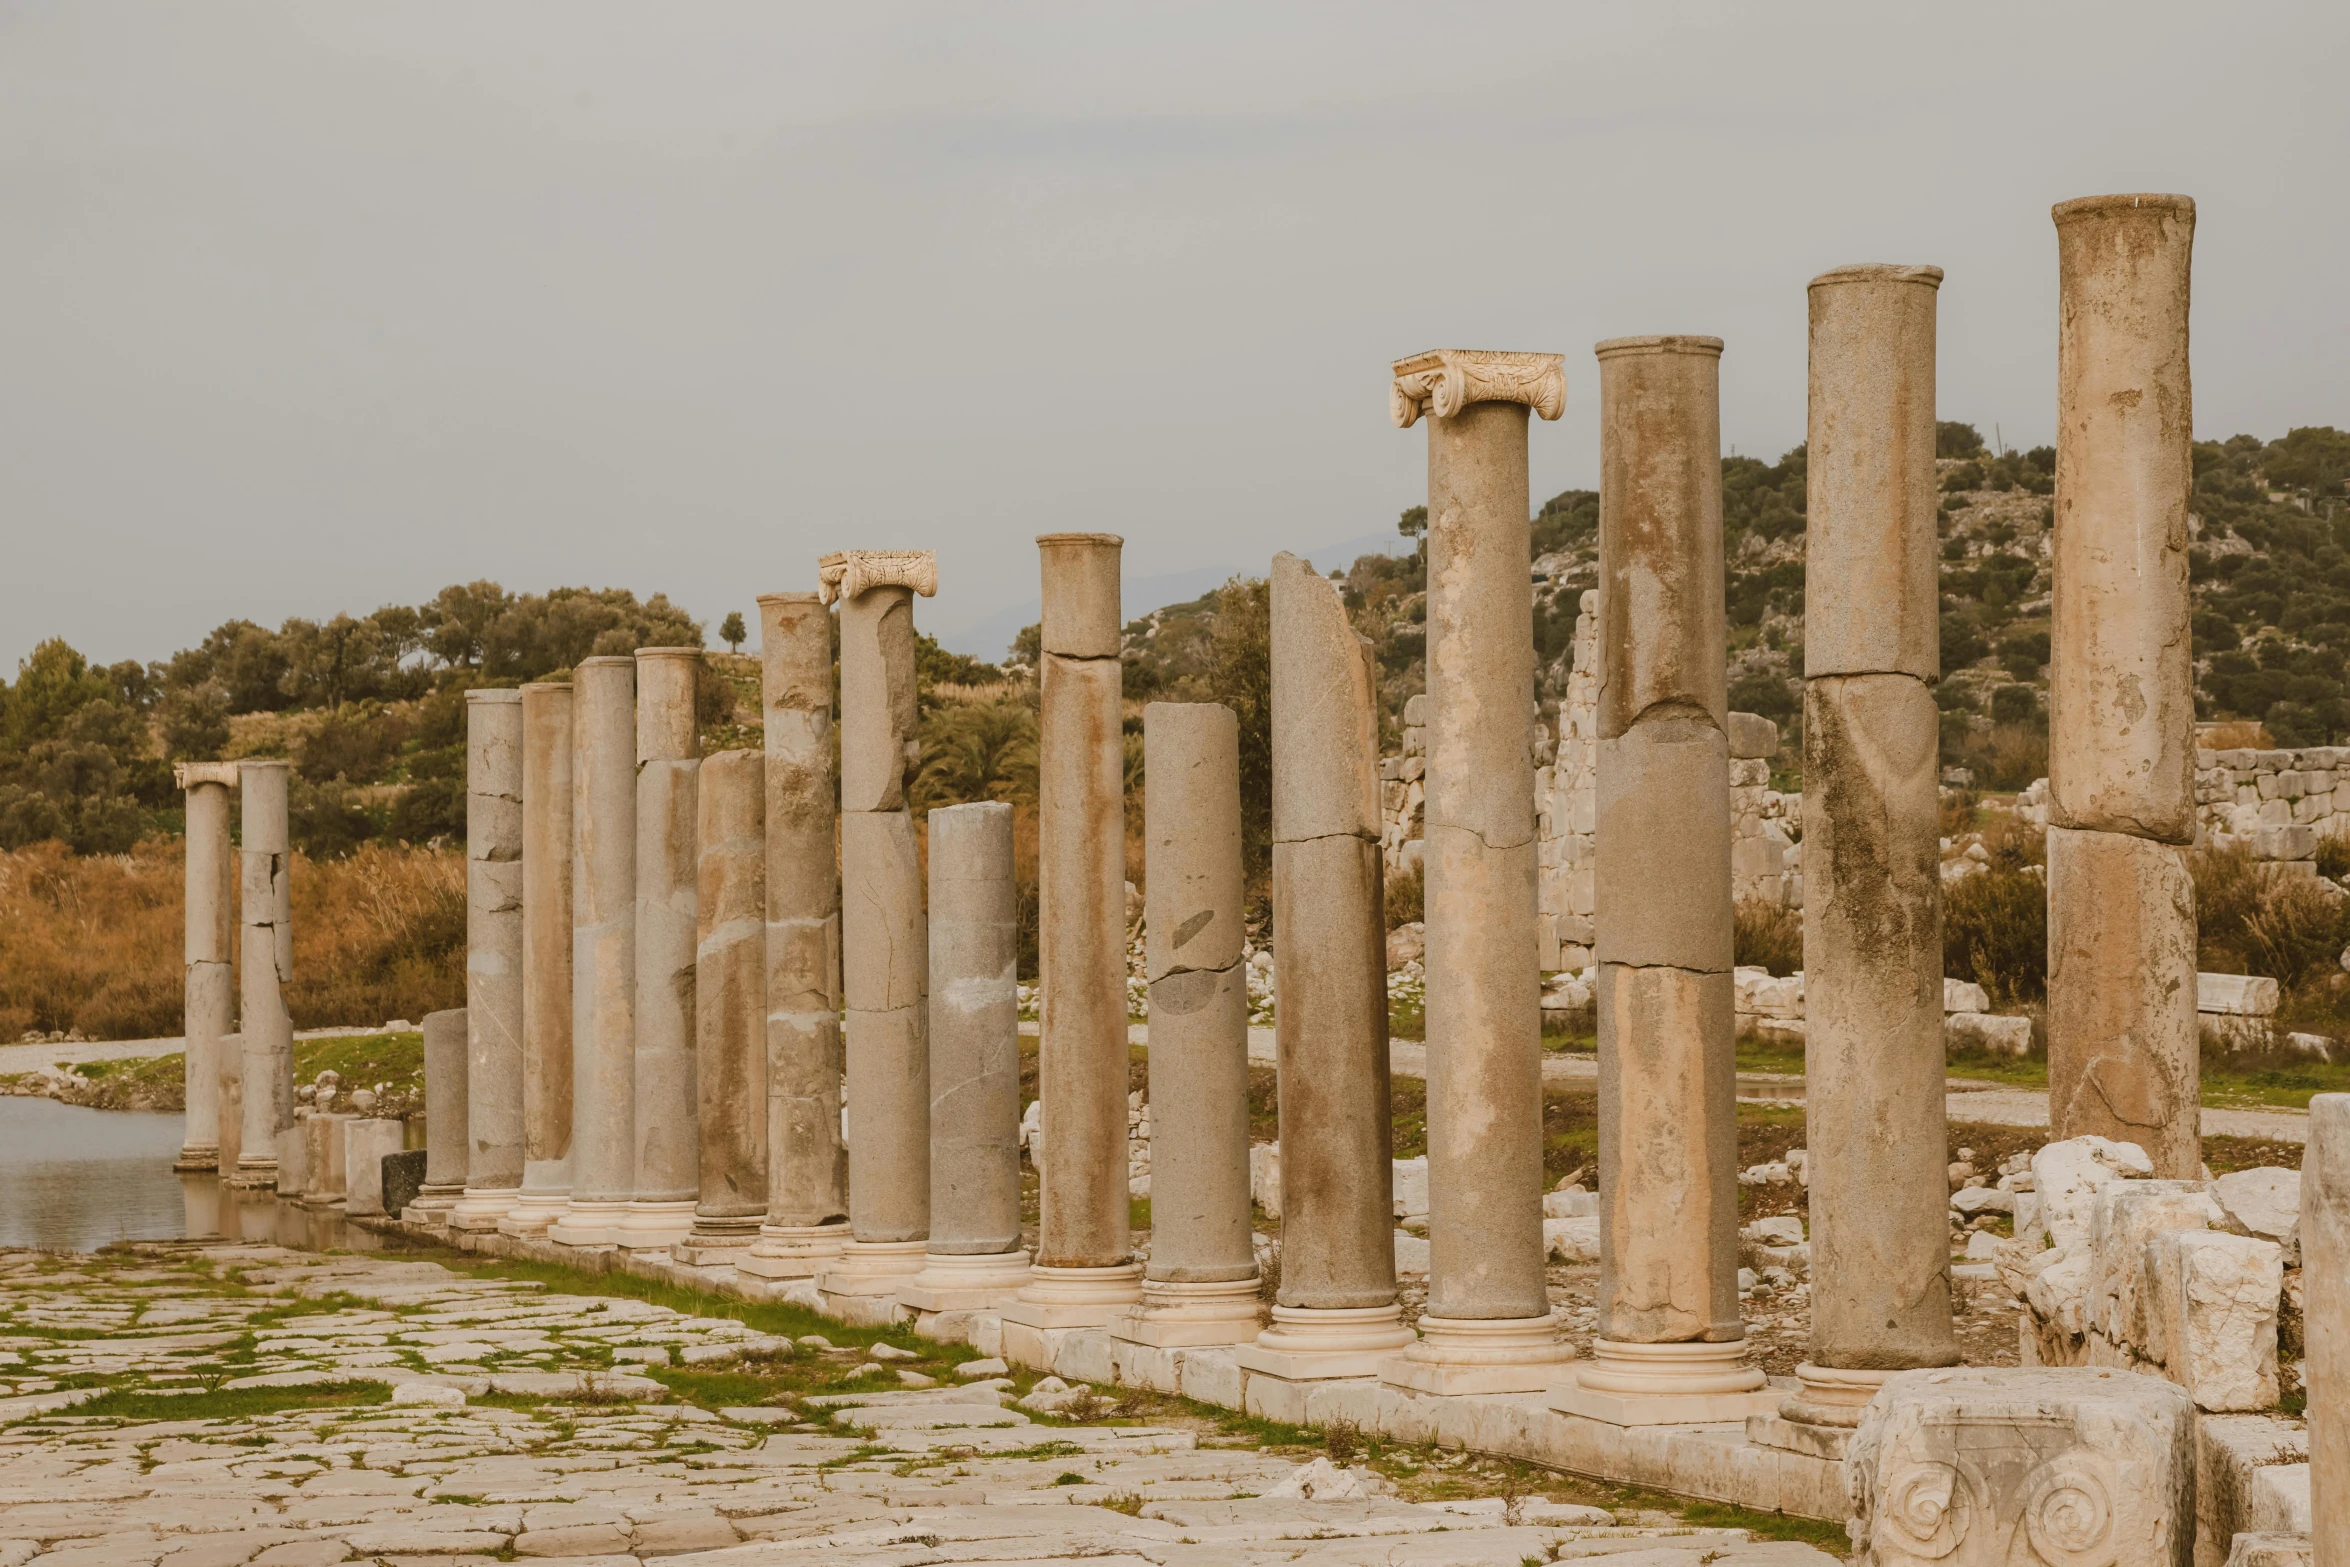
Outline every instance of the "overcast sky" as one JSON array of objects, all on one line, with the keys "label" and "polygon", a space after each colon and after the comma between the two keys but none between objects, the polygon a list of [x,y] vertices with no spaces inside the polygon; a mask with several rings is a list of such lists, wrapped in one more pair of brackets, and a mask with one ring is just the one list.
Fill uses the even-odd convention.
[{"label": "overcast sky", "polygon": [[843,546],[936,548],[943,586],[917,619],[950,641],[1035,599],[1037,532],[1101,528],[1125,535],[1128,583],[1385,533],[1424,490],[1425,435],[1388,424],[1388,361],[1434,345],[1565,352],[1568,411],[1532,434],[1535,497],[1594,481],[1597,339],[1647,331],[1721,335],[1724,442],[1771,458],[1803,438],[1805,281],[1831,266],[1870,259],[1942,265],[1940,411],[2027,446],[2052,440],[2056,200],[2117,190],[2185,191],[2199,202],[2193,350],[2200,435],[2350,422],[2350,6],[2316,4],[1874,5],[785,5],[773,3],[123,3],[0,0],[0,670],[54,634],[101,660],[163,657],[227,618],[331,617],[487,576],[516,591],[579,583],[666,592],[711,624],[763,591],[813,587],[816,555]]}]

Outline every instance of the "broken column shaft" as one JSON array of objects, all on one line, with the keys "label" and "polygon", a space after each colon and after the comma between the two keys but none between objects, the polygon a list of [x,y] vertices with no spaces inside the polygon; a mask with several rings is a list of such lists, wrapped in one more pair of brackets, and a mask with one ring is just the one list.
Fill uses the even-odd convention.
[{"label": "broken column shaft", "polygon": [[698,1265],[734,1262],[755,1238],[765,1216],[768,1181],[765,1013],[765,921],[764,770],[761,752],[735,749],[704,758],[698,776],[697,1006],[698,1195],[691,1232],[678,1259]]},{"label": "broken column shaft", "polygon": [[453,1230],[494,1231],[519,1199],[524,1164],[523,925],[522,905],[523,769],[522,698],[516,690],[475,690],[467,693],[467,883],[468,1153],[466,1190],[448,1220]]},{"label": "broken column shaft", "polygon": [[[176,1169],[193,1172],[222,1169],[224,1038],[233,1032],[235,1003],[234,945],[237,928],[237,879],[230,827],[230,789],[236,786],[239,771],[236,763],[184,763],[175,768],[176,780],[185,792],[184,1020],[185,1131]],[[233,1066],[224,1075],[235,1078]]]},{"label": "broken column shaft", "polygon": [[289,820],[288,807],[289,764],[282,761],[247,761],[239,764],[243,830],[240,857],[240,988],[242,1113],[241,1148],[234,1185],[259,1187],[275,1185],[278,1173],[277,1134],[294,1124],[292,1026],[283,994],[292,966]]},{"label": "broken column shaft", "polygon": [[522,686],[523,908],[523,1185],[516,1202],[498,1228],[504,1233],[536,1237],[564,1213],[570,1195],[573,1098],[573,692],[570,683],[540,682]]}]

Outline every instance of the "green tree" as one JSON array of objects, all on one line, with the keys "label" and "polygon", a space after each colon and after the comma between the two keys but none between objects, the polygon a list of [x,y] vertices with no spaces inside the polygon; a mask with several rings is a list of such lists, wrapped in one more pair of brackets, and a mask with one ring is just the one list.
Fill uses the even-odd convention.
[{"label": "green tree", "polygon": [[1984,451],[1984,443],[1978,429],[1971,424],[1954,421],[1938,421],[1936,428],[1936,457],[1941,458],[1970,458]]},{"label": "green tree", "polygon": [[1270,583],[1262,578],[1235,577],[1217,592],[1214,625],[1210,640],[1212,662],[1205,681],[1208,698],[1230,707],[1238,719],[1238,757],[1245,879],[1253,889],[1270,883],[1272,772],[1270,675]]},{"label": "green tree", "polygon": [[719,635],[732,651],[739,652],[742,644],[747,638],[747,630],[742,614],[737,610],[727,612],[719,628]]}]

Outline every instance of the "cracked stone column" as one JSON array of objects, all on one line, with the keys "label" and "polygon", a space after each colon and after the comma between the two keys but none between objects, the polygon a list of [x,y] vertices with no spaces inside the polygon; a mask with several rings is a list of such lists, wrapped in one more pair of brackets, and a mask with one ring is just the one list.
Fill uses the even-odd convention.
[{"label": "cracked stone column", "polygon": [[1812,1270],[1811,1354],[1783,1416],[1813,1425],[1854,1428],[1874,1391],[1893,1371],[1958,1364],[1949,1285],[1948,1183],[1940,1160],[1919,1155],[1946,1145],[1938,774],[1939,716],[1931,689],[1940,676],[1935,395],[1938,267],[1866,265],[1832,270],[1811,282],[1805,675],[1806,1103]]},{"label": "cracked stone column", "polygon": [[896,1292],[922,1270],[930,1222],[930,1108],[926,938],[921,865],[906,791],[919,759],[913,598],[936,593],[936,558],[927,552],[849,551],[824,557],[819,581],[840,603],[842,960],[846,1017],[850,1238],[836,1266],[820,1278],[827,1309],[856,1320],[891,1320]]},{"label": "cracked stone column", "polygon": [[2181,195],[2118,195],[2067,201],[2053,210],[2059,243],[2058,437],[2054,527],[2048,862],[2048,1028],[2052,1136],[2099,1135],[2143,1146],[2158,1178],[2194,1179],[2201,1173],[2194,891],[2183,853],[2194,837],[2188,514],[2192,477],[2188,326],[2194,203]]},{"label": "cracked stone column", "polygon": [[765,1006],[769,1180],[766,1221],[737,1269],[763,1277],[808,1277],[826,1272],[848,1238],[840,1096],[844,1062],[840,1024],[840,930],[835,788],[832,753],[833,639],[831,612],[817,593],[764,595],[757,599],[762,631],[766,866]]},{"label": "cracked stone column", "polygon": [[1069,533],[1039,536],[1042,583],[1039,744],[1040,1093],[1043,1158],[1040,1239],[1032,1282],[1004,1312],[1006,1355],[1027,1363],[1049,1365],[1047,1331],[1104,1326],[1140,1299],[1141,1265],[1133,1259],[1127,1192],[1127,1042],[1120,579],[1122,540],[1114,534]]},{"label": "cracked stone column", "polygon": [[1242,954],[1245,934],[1237,717],[1223,704],[1159,703],[1144,708],[1146,799],[1146,969],[1149,985],[1152,1241],[1140,1306],[1113,1325],[1113,1336],[1167,1348],[1249,1342],[1257,1337],[1261,1281],[1253,1249],[1249,1164],[1247,1027],[1249,1004]]},{"label": "cracked stone column", "polygon": [[457,1008],[428,1013],[421,1022],[425,1085],[427,1164],[416,1196],[402,1212],[403,1219],[441,1227],[465,1189],[467,1160],[468,1056],[466,1009]]},{"label": "cracked stone column", "polygon": [[1528,460],[1529,414],[1557,419],[1565,402],[1563,355],[1437,351],[1396,362],[1390,404],[1399,427],[1428,416],[1427,651],[1425,830],[1427,1016],[1438,1021],[1428,1037],[1429,1294],[1418,1343],[1385,1367],[1385,1381],[1433,1395],[1527,1392],[1547,1388],[1574,1353],[1561,1337],[1546,1291],[1543,1213],[1540,954],[1531,715],[1535,710]]},{"label": "cracked stone column", "polygon": [[703,760],[698,781],[697,1009],[698,1193],[691,1234],[678,1252],[679,1261],[700,1265],[735,1262],[756,1237],[766,1214],[768,1171],[764,968],[766,920],[763,757],[759,751],[733,750]]},{"label": "cracked stone column", "polygon": [[1375,676],[1369,644],[1351,627],[1337,587],[1285,552],[1271,562],[1272,878],[1282,1189],[1281,1275],[1268,1329],[1233,1354],[1251,1372],[1294,1381],[1375,1376],[1386,1358],[1414,1341],[1401,1319],[1393,1257],[1392,1155]]},{"label": "cracked stone column", "polygon": [[1623,1425],[1736,1419],[1777,1409],[1761,1371],[1742,1364],[1744,1332],[1737,1291],[1737,1200],[1724,578],[1718,408],[1718,338],[1652,335],[1601,342],[1600,661],[1596,810],[1601,1268],[1593,1359],[1550,1396],[1554,1409]]},{"label": "cracked stone column", "polygon": [[467,1009],[469,1040],[467,1185],[448,1222],[453,1230],[494,1231],[519,1199],[524,1166],[523,919],[523,714],[518,690],[475,690],[467,693]]},{"label": "cracked stone column", "polygon": [[290,765],[283,761],[247,761],[239,764],[243,830],[240,857],[240,984],[242,1115],[240,1154],[232,1183],[245,1187],[273,1187],[278,1176],[277,1135],[294,1125],[292,1026],[283,995],[292,960],[288,793]]},{"label": "cracked stone column", "polygon": [[626,1250],[667,1250],[684,1241],[692,1226],[699,1181],[698,1096],[696,1082],[697,782],[700,759],[696,706],[703,655],[695,646],[637,649],[635,892],[635,1100],[632,1198],[616,1230],[615,1242]]},{"label": "cracked stone column", "polygon": [[175,1169],[182,1172],[212,1171],[221,1167],[224,1074],[223,1039],[234,1031],[235,987],[233,944],[237,927],[236,874],[230,828],[230,790],[238,783],[238,763],[182,763],[175,766],[175,781],[185,792],[185,937],[184,1012],[185,1132]]},{"label": "cracked stone column", "polygon": [[504,1234],[538,1237],[566,1211],[570,1194],[573,1097],[573,689],[568,682],[536,682],[521,687],[523,843],[522,861],[523,1045],[523,1181],[518,1200],[498,1226]]},{"label": "cracked stone column", "polygon": [[928,812],[929,1230],[923,1271],[897,1298],[934,1332],[936,1314],[994,1309],[1011,1299],[1029,1280],[1029,1257],[1021,1245],[1020,1062],[1016,984],[1018,930],[1012,806],[981,801]]},{"label": "cracked stone column", "polygon": [[2314,1567],[2350,1567],[2350,1496],[2339,1482],[2350,1473],[2350,1094],[2320,1094],[2311,1100],[2307,1143],[2301,1171],[2299,1236],[2304,1278],[2308,1452],[2312,1476],[2311,1511]]},{"label": "cracked stone column", "polygon": [[627,655],[604,655],[581,660],[573,674],[573,1085],[571,1197],[563,1216],[549,1228],[549,1239],[565,1246],[610,1247],[634,1190],[635,1169],[636,843],[636,659]]}]

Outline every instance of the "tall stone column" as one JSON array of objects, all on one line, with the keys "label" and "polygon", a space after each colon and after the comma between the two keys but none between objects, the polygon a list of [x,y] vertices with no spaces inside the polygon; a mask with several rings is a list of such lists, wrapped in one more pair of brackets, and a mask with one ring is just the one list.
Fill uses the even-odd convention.
[{"label": "tall stone column", "polygon": [[636,660],[623,654],[582,659],[573,672],[573,1060],[572,1193],[564,1215],[549,1229],[549,1238],[562,1245],[611,1246],[634,1190],[636,1122],[635,1051],[636,963]]},{"label": "tall stone column", "polygon": [[1016,975],[1018,932],[1011,805],[982,801],[928,812],[930,1225],[923,1271],[897,1298],[927,1326],[940,1313],[998,1308],[1028,1282],[1029,1258],[1021,1244],[1020,1063]]},{"label": "tall stone column", "polygon": [[1856,1427],[1864,1405],[1892,1371],[1958,1364],[1950,1307],[1948,1185],[1940,1160],[1920,1154],[1946,1146],[1938,775],[1939,717],[1931,687],[1940,678],[1935,395],[1937,267],[1865,265],[1832,270],[1811,282],[1807,517],[1804,876],[1808,1177],[1813,1268],[1811,1361],[1798,1368],[1804,1391],[1780,1412],[1813,1425]]},{"label": "tall stone column", "polygon": [[1539,1391],[1573,1354],[1561,1338],[1547,1297],[1543,1229],[1540,951],[1531,727],[1535,704],[1530,593],[1529,413],[1557,419],[1566,400],[1562,355],[1440,351],[1397,362],[1390,405],[1399,426],[1428,415],[1429,445],[1425,842],[1427,1015],[1443,1022],[1430,1031],[1428,1077],[1430,1291],[1417,1345],[1386,1368],[1388,1382],[1433,1394]]},{"label": "tall stone column", "polygon": [[763,1277],[804,1277],[825,1273],[848,1239],[840,1097],[844,1061],[841,1032],[839,887],[832,743],[833,641],[831,612],[817,593],[761,595],[766,871],[765,980],[769,1181],[766,1221],[737,1269]]},{"label": "tall stone column", "polygon": [[820,1279],[828,1308],[857,1320],[894,1314],[891,1298],[921,1270],[929,1228],[930,1089],[926,999],[927,961],[921,870],[906,789],[919,759],[913,597],[936,593],[935,558],[927,552],[851,551],[823,557],[819,580],[840,605],[842,954],[846,1020],[850,1240],[835,1267]]},{"label": "tall stone column", "polygon": [[1114,1336],[1164,1347],[1243,1343],[1256,1338],[1261,1284],[1251,1238],[1247,1047],[1248,999],[1244,966],[1243,870],[1236,715],[1221,704],[1151,703],[1144,710],[1146,794],[1146,969],[1149,986],[1149,1094],[1152,1118],[1152,1248],[1143,1283],[1143,1303],[1113,1326]]},{"label": "tall stone column", "polygon": [[635,1100],[633,1196],[614,1237],[625,1250],[660,1250],[678,1246],[691,1230],[699,1183],[698,1092],[696,1083],[697,783],[700,760],[696,704],[703,657],[699,647],[637,649],[636,923]]},{"label": "tall stone column", "polygon": [[469,1091],[467,1083],[469,1052],[466,1009],[457,1007],[427,1014],[421,1022],[426,1120],[426,1168],[416,1196],[400,1214],[408,1222],[442,1227],[465,1189],[467,1172]]},{"label": "tall stone column", "polygon": [[572,994],[573,986],[573,692],[569,682],[538,682],[522,686],[523,908],[523,1184],[518,1200],[498,1226],[503,1233],[536,1237],[564,1214],[570,1195],[573,1082]]},{"label": "tall stone column", "polygon": [[234,1184],[250,1187],[274,1187],[277,1177],[276,1135],[294,1125],[292,1026],[283,995],[292,960],[288,791],[290,767],[285,761],[248,761],[239,764],[243,831],[240,858],[240,984],[242,1113],[241,1148]]},{"label": "tall stone column", "polygon": [[1761,1371],[1741,1364],[1744,1332],[1737,1295],[1737,1209],[1725,587],[1720,483],[1717,338],[1660,335],[1601,342],[1601,649],[1595,850],[1598,983],[1601,1258],[1598,1327],[1591,1362],[1550,1396],[1553,1408],[1625,1425],[1735,1419],[1776,1409]]},{"label": "tall stone column", "polygon": [[1374,668],[1368,644],[1352,629],[1337,587],[1286,552],[1271,562],[1272,876],[1283,1225],[1280,1282],[1266,1332],[1233,1352],[1244,1369],[1289,1380],[1372,1376],[1388,1356],[1414,1342],[1401,1320],[1393,1258],[1392,1151]]},{"label": "tall stone column", "polygon": [[475,690],[467,693],[467,1009],[469,1041],[467,1186],[449,1221],[456,1231],[494,1231],[519,1200],[524,1166],[524,1117],[523,772],[524,730],[521,692],[516,690]]},{"label": "tall stone column", "polygon": [[697,1003],[698,1195],[690,1236],[677,1253],[681,1261],[703,1265],[734,1262],[757,1236],[766,1212],[768,1173],[764,968],[766,926],[763,757],[759,751],[736,750],[705,757],[698,780]]},{"label": "tall stone column", "polygon": [[2188,512],[2193,473],[2188,328],[2194,203],[2181,195],[2119,195],[2067,201],[2053,209],[2059,244],[2058,438],[2055,504],[2048,857],[2048,1028],[2052,1136],[2099,1135],[2145,1147],[2158,1178],[2194,1179],[2200,1172],[2199,1060],[2195,1010],[2197,920],[2184,849],[2194,841]]},{"label": "tall stone column", "polygon": [[235,986],[233,943],[237,926],[234,856],[230,830],[230,790],[238,783],[238,763],[182,763],[175,766],[175,780],[185,792],[184,1019],[185,1133],[175,1170],[183,1172],[213,1171],[221,1166],[222,1040],[234,1030]]},{"label": "tall stone column", "polygon": [[2299,1237],[2304,1278],[2308,1451],[2311,1470],[2311,1540],[2315,1567],[2350,1567],[2350,1495],[2340,1483],[2350,1472],[2350,1093],[2313,1096],[2301,1180]]},{"label": "tall stone column", "polygon": [[1042,582],[1039,743],[1040,1094],[1044,1153],[1038,1254],[1031,1283],[1004,1312],[1006,1355],[1044,1365],[1051,1330],[1103,1326],[1140,1299],[1141,1264],[1133,1260],[1126,1179],[1128,1066],[1124,896],[1123,750],[1120,591],[1121,538],[1111,534],[1071,533],[1039,536]]}]

